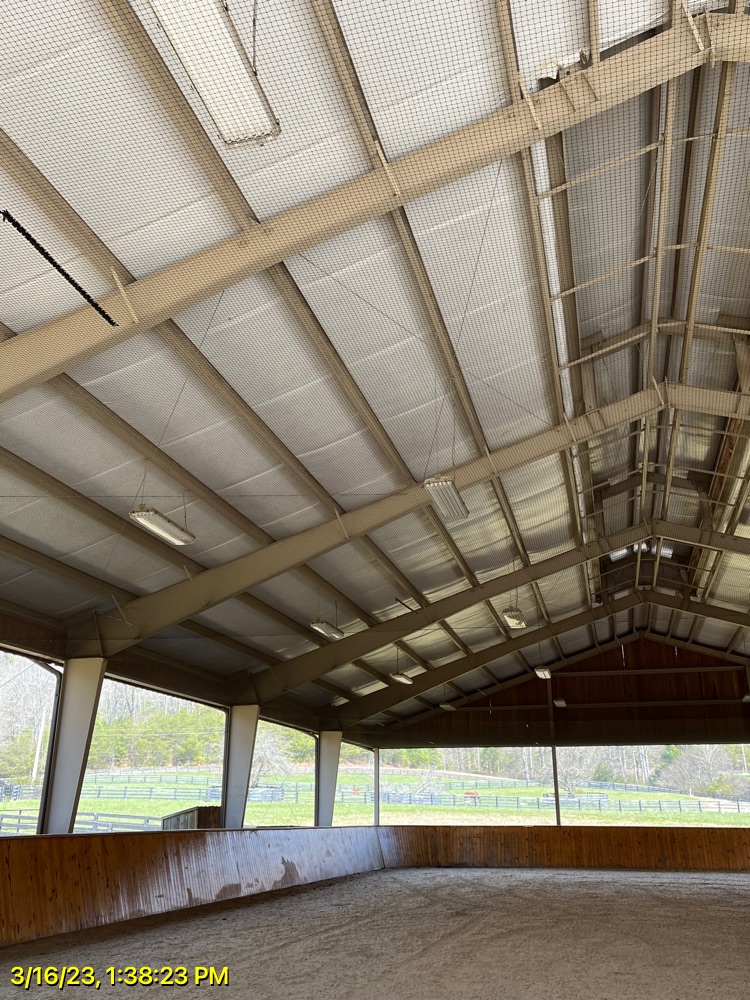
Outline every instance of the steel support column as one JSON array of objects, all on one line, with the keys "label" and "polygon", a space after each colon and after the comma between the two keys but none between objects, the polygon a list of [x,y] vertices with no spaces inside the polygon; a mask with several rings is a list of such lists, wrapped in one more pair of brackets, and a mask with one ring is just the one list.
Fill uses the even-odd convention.
[{"label": "steel support column", "polygon": [[373,788],[374,814],[374,825],[379,827],[380,823],[380,763],[379,748],[373,748],[374,757]]},{"label": "steel support column", "polygon": [[332,826],[336,791],[342,731],[321,731],[318,738],[316,754],[315,820],[315,826],[321,826],[328,827]]},{"label": "steel support column", "polygon": [[53,731],[51,760],[47,796],[40,822],[40,832],[48,834],[68,834],[73,830],[107,660],[101,658],[92,657],[65,661],[56,724]]},{"label": "steel support column", "polygon": [[260,710],[260,705],[232,705],[228,715],[223,791],[222,826],[228,829],[243,829],[252,762]]}]

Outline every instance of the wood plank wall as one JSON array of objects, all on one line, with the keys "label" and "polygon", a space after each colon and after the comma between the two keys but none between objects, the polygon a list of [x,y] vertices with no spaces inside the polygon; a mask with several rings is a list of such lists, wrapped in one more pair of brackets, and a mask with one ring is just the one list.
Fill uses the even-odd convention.
[{"label": "wood plank wall", "polygon": [[210,830],[0,838],[0,945],[126,920],[382,868],[383,864],[376,828],[350,827],[326,829]]},{"label": "wood plank wall", "polygon": [[[694,650],[685,650],[648,640],[641,640],[601,653],[553,673],[553,697],[566,699],[567,708],[555,711],[555,731],[557,746],[749,742],[750,738],[750,707],[740,701],[746,692],[744,668]],[[405,728],[386,727],[371,737],[379,747],[450,747],[547,745],[549,736],[546,682],[532,675],[515,685],[472,702],[471,711],[446,712],[422,722],[414,721]],[[595,707],[615,703],[621,708]],[[520,706],[539,706],[534,711]],[[640,674],[641,668],[654,672]]]},{"label": "wood plank wall", "polygon": [[750,871],[750,830],[736,828],[496,827],[403,827],[315,829],[217,830],[0,838],[0,944],[8,944],[308,883],[388,867],[547,867],[665,870]]},{"label": "wood plank wall", "polygon": [[542,867],[657,870],[750,871],[750,830],[738,828],[676,828],[612,827],[505,827],[396,826],[378,828],[385,867],[506,867],[521,868]]},{"label": "wood plank wall", "polygon": [[162,818],[162,830],[215,829],[221,828],[221,806],[197,806],[170,814]]}]

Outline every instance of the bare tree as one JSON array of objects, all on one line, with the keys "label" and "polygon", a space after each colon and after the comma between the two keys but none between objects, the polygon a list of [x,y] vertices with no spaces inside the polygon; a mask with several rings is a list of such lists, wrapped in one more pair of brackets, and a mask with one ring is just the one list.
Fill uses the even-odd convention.
[{"label": "bare tree", "polygon": [[662,774],[666,783],[690,794],[711,792],[711,787],[726,772],[732,768],[732,761],[725,747],[721,745],[707,744],[708,745],[679,746],[679,755],[674,758]]},{"label": "bare tree", "polygon": [[559,781],[572,796],[576,790],[584,782],[591,780],[593,774],[602,759],[602,747],[569,747],[559,748],[557,752]]},{"label": "bare tree", "polygon": [[253,755],[253,762],[250,783],[252,787],[257,787],[263,778],[273,775],[286,775],[291,769],[290,758],[283,745],[283,733],[279,726],[261,721],[258,725]]}]

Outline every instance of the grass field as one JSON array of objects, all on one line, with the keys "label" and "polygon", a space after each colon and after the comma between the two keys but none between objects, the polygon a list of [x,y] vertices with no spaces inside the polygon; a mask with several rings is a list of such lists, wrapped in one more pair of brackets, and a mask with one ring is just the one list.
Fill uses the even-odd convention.
[{"label": "grass field", "polygon": [[[513,811],[477,807],[463,808],[449,808],[394,805],[381,807],[381,824],[386,825],[555,825],[554,809]],[[600,813],[594,810],[568,811],[561,812],[563,825],[659,826],[704,827],[750,827],[750,814],[686,813]],[[285,802],[251,804],[246,814],[246,824],[250,826],[313,826],[312,806]],[[124,815],[161,817],[162,812],[154,801],[130,799],[115,808],[102,809],[99,800],[81,800],[80,812],[118,813]],[[372,805],[338,803],[334,815],[334,825],[369,825],[373,823]],[[39,802],[33,799],[0,804],[0,812],[15,813],[19,810],[37,810]]]},{"label": "grass field", "polygon": [[[478,797],[475,805],[464,800],[464,792],[474,790],[474,778],[435,773],[425,774],[387,772],[381,776],[382,792],[405,795],[430,792],[455,796],[456,806],[444,804],[429,805],[381,802],[380,823],[399,825],[554,825],[555,813],[550,797],[551,786],[512,785],[501,779],[476,779]],[[197,793],[208,786],[219,786],[221,777],[219,773],[196,770],[98,776],[98,783],[111,792],[122,786],[128,797],[93,797],[94,775],[88,775],[78,812],[158,818],[203,802]],[[750,826],[750,812],[737,813],[730,801],[721,802],[722,813],[715,812],[717,800],[700,799],[704,812],[659,811],[659,802],[669,804],[681,800],[684,809],[697,806],[698,798],[667,792],[639,792],[608,789],[601,792],[612,809],[600,811],[595,801],[582,801],[574,807],[561,801],[562,824],[573,825]],[[313,826],[314,806],[314,786],[310,772],[265,775],[261,785],[275,787],[284,785],[284,801],[250,801],[244,818],[248,826]],[[363,802],[364,790],[371,791],[372,775],[341,771],[338,790],[348,801],[336,801],[333,825],[366,825],[374,823],[373,802]],[[40,808],[38,798],[0,802],[0,815],[22,812],[29,818]],[[174,800],[139,795],[139,785],[168,793],[170,789],[180,789],[187,797]],[[495,808],[495,796],[506,800],[505,808]],[[580,793],[596,796],[597,789],[581,788]],[[511,800],[520,799],[518,808]]]}]

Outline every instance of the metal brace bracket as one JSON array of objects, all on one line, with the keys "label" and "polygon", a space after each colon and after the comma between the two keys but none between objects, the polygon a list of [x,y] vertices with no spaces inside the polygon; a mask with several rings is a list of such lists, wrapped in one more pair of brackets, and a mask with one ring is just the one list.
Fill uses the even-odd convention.
[{"label": "metal brace bracket", "polygon": [[558,64],[558,82],[565,96],[573,111],[577,113],[578,109],[565,83],[564,79],[566,72],[563,67]]},{"label": "metal brace bracket", "polygon": [[339,525],[346,539],[350,541],[350,536],[347,531],[342,521],[338,510],[335,510],[335,515]]},{"label": "metal brace bracket", "polygon": [[518,81],[522,96],[528,107],[533,120],[537,128],[540,132],[544,131],[542,123],[537,114],[534,103],[522,79],[519,77]]},{"label": "metal brace bracket", "polygon": [[705,51],[705,46],[703,42],[694,20],[689,10],[687,0],[681,0],[681,6],[684,14],[689,24],[699,50],[701,52]]},{"label": "metal brace bracket", "polygon": [[115,269],[111,267],[111,272],[115,283],[130,315],[134,323],[138,323],[138,318],[127,295],[124,287]]},{"label": "metal brace bracket", "polygon": [[[127,617],[121,605],[114,594],[115,593],[111,593],[110,596],[120,614],[122,620],[129,628],[134,637],[137,635],[135,625]],[[101,647],[101,638],[99,635],[98,623],[97,626],[97,637],[99,640]],[[95,624],[97,621],[96,616],[94,616]]]},{"label": "metal brace bracket", "polygon": [[585,70],[582,72],[582,76],[592,95],[595,101],[598,102],[600,99],[598,94],[591,79],[591,72],[589,70]]},{"label": "metal brace bracket", "polygon": [[385,156],[381,146],[378,142],[375,147],[376,152],[382,164],[388,180],[392,188],[394,193],[399,200],[402,200],[402,193],[397,183],[391,166]]}]

